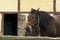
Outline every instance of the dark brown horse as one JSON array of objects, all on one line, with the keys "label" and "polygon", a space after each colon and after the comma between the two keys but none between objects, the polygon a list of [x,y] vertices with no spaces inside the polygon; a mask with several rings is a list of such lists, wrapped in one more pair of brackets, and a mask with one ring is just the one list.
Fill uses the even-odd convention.
[{"label": "dark brown horse", "polygon": [[[39,9],[35,10],[36,9],[31,9],[30,15],[28,17],[28,22],[26,27],[28,28],[30,26],[32,30],[31,32],[30,32],[32,36],[39,36],[37,35],[46,36],[50,36],[54,37],[59,35],[57,32],[57,27],[59,27],[56,20],[55,21],[54,17],[50,16],[48,12],[43,11],[39,11]],[[58,28],[58,30],[59,30],[59,29]],[[26,29],[26,31],[27,31],[27,30]],[[30,36],[30,35],[29,34],[29,36]]]}]

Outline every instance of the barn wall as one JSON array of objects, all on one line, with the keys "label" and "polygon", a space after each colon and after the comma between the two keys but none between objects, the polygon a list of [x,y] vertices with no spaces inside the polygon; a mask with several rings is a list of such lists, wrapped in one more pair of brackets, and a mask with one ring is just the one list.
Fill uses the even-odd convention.
[{"label": "barn wall", "polygon": [[32,7],[33,8],[35,9],[39,8],[41,8],[39,9],[45,11],[49,11],[53,12],[53,0],[22,0],[20,1],[21,3],[20,7],[21,11],[30,11]]},{"label": "barn wall", "polygon": [[2,14],[0,14],[0,33],[1,33],[2,21]]},{"label": "barn wall", "polygon": [[56,0],[56,11],[59,12],[60,12],[60,0]]},{"label": "barn wall", "polygon": [[7,12],[14,12],[12,11],[16,12],[17,10],[18,5],[17,7],[18,3],[17,0],[0,0],[0,13],[2,10],[2,12],[6,11]]}]

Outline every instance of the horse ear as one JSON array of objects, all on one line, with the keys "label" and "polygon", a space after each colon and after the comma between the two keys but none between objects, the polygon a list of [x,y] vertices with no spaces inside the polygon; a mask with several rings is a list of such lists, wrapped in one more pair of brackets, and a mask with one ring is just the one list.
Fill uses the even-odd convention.
[{"label": "horse ear", "polygon": [[34,13],[36,10],[32,8],[31,9],[30,13],[34,14]]},{"label": "horse ear", "polygon": [[37,10],[38,12],[40,8],[38,8]]},{"label": "horse ear", "polygon": [[38,12],[40,8],[38,8],[35,12],[36,16],[38,16]]}]

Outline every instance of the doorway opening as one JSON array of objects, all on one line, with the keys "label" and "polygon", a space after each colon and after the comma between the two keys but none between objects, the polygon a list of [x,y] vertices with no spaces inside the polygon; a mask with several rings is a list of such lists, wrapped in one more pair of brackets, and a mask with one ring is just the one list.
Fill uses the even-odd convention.
[{"label": "doorway opening", "polygon": [[12,35],[17,36],[17,21],[18,23],[17,17],[18,19],[17,14],[4,14],[4,35]]}]

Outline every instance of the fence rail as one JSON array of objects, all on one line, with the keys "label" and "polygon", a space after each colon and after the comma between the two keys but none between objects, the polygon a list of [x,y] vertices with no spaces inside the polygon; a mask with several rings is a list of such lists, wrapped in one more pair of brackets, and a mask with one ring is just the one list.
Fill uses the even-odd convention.
[{"label": "fence rail", "polygon": [[[2,12],[0,10],[0,14],[14,14],[19,12]],[[25,11],[23,11],[19,13],[25,14],[23,13],[27,13],[26,14],[31,12],[26,11],[28,12]],[[56,12],[56,14],[60,15],[60,12]],[[54,14],[54,12],[53,12],[49,12],[47,13]],[[47,12],[47,11],[46,10],[46,12]]]},{"label": "fence rail", "polygon": [[11,40],[9,39],[13,39],[17,40],[15,39],[20,40],[60,40],[60,37],[55,37],[57,38],[53,37],[38,37],[40,36],[36,37],[26,36],[2,36],[2,39],[6,40],[5,39]]}]

